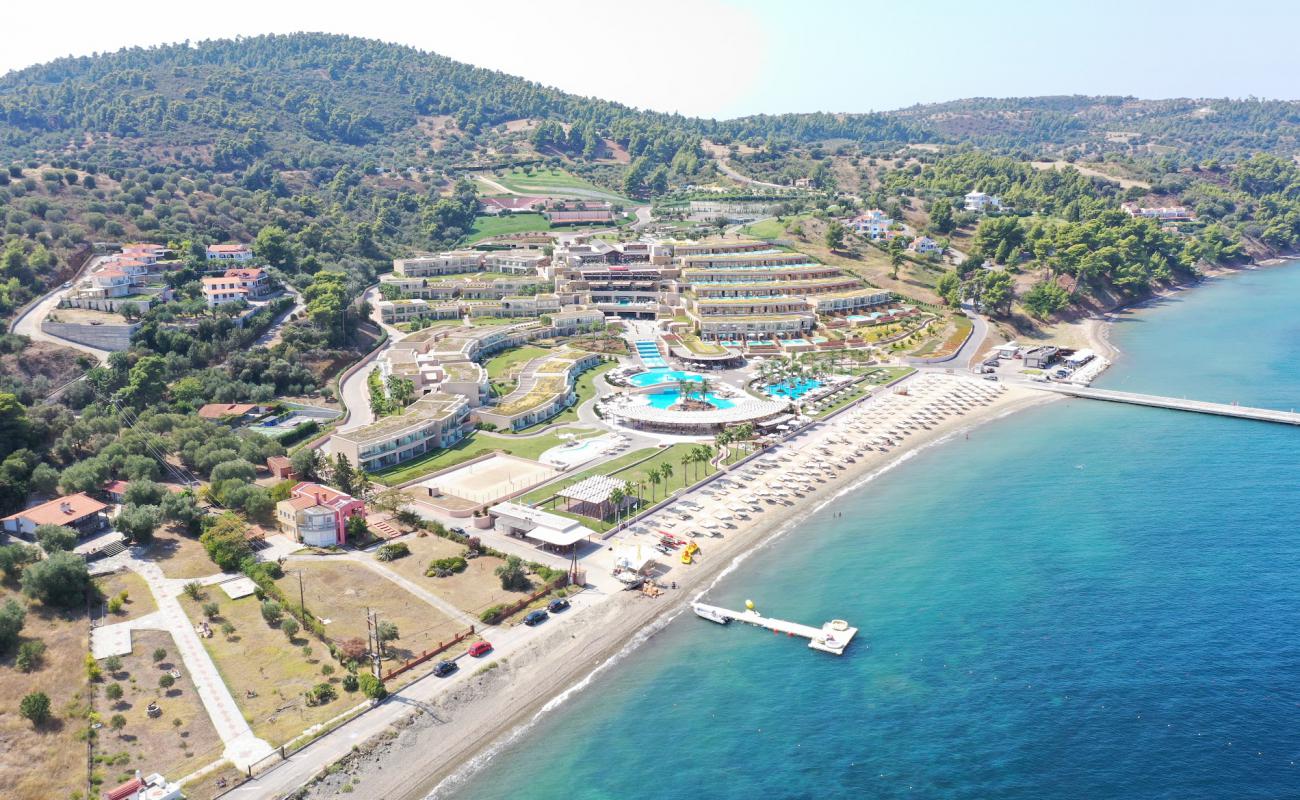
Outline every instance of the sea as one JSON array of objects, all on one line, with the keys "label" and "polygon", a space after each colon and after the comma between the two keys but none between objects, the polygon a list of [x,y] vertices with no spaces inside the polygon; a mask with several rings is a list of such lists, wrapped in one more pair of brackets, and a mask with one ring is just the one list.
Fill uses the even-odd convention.
[{"label": "sea", "polygon": [[[437,793],[462,800],[534,798],[572,800],[828,798],[1295,798],[1300,790],[1300,430],[1279,425],[1082,400],[1063,400],[1016,413],[930,447],[837,499],[754,552],[707,592],[708,601],[734,608],[751,598],[762,613],[812,624],[844,618],[862,630],[844,657],[811,651],[804,642],[741,625],[721,627],[684,613],[554,708],[465,779]],[[1284,409],[1300,407],[1300,263],[1216,278],[1122,316],[1110,336],[1122,354],[1097,386]]]}]

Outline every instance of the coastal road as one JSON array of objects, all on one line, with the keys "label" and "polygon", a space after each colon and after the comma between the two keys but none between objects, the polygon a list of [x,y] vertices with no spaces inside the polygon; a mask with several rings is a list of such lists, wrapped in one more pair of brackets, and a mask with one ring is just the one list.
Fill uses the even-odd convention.
[{"label": "coastal road", "polygon": [[923,369],[927,368],[938,369],[968,368],[971,364],[973,359],[980,355],[982,346],[989,331],[988,321],[980,315],[967,314],[973,325],[971,334],[961,348],[949,358],[935,362],[924,362],[918,359],[914,360],[909,359],[910,365]]},{"label": "coastal road", "polygon": [[[11,323],[9,332],[26,336],[33,341],[41,341],[75,349],[88,354],[102,362],[106,361],[111,351],[103,350],[78,343],[45,333],[41,328],[41,324],[52,310],[56,308],[64,295],[69,290],[60,286],[49,292],[31,306]],[[74,284],[105,257],[95,256],[88,260],[70,282]]]},{"label": "coastal road", "polygon": [[[253,780],[223,795],[234,800],[262,800],[286,797],[307,784],[324,768],[347,755],[354,747],[390,729],[414,709],[427,708],[442,695],[464,685],[475,675],[477,660],[463,655],[456,661],[462,668],[448,678],[438,678],[429,674],[400,689],[370,711],[320,738]],[[541,637],[551,638],[578,631],[584,613],[607,597],[596,591],[587,591],[571,597],[571,610],[553,616],[542,626],[532,628],[519,624],[507,627],[487,627],[482,633],[493,645],[494,652],[482,661],[506,660]]]}]

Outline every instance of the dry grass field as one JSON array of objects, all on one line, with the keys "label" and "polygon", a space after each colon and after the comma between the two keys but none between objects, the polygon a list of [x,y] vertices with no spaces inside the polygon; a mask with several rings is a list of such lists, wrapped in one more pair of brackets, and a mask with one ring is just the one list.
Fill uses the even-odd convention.
[{"label": "dry grass field", "polygon": [[388,563],[387,566],[477,619],[482,611],[494,605],[510,603],[519,599],[524,593],[506,591],[501,588],[499,578],[493,573],[504,561],[491,557],[482,557],[469,560],[466,571],[446,578],[426,577],[424,573],[431,560],[464,554],[465,547],[449,540],[430,535],[425,537],[408,537],[403,540],[411,550],[411,555]]}]

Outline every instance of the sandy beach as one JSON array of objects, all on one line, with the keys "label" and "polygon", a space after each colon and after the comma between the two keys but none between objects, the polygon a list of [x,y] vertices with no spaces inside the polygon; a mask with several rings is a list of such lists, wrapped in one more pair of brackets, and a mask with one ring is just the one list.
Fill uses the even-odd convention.
[{"label": "sandy beach", "polygon": [[713,528],[720,536],[697,538],[703,552],[693,565],[681,565],[675,557],[664,557],[660,583],[678,585],[655,599],[627,590],[584,606],[581,614],[558,615],[522,648],[428,703],[412,704],[410,712],[393,729],[356,745],[350,755],[298,795],[305,798],[341,797],[346,783],[363,796],[411,800],[447,793],[476,770],[490,767],[491,756],[526,732],[528,726],[642,646],[652,646],[651,637],[751,553],[786,534],[798,535],[795,522],[840,495],[858,488],[926,447],[968,432],[980,424],[1053,399],[1050,395],[1018,387],[935,373],[920,375],[853,407],[682,498],[681,502],[639,523],[634,534],[607,541],[607,546],[640,542],[649,548],[665,530],[680,536]]}]

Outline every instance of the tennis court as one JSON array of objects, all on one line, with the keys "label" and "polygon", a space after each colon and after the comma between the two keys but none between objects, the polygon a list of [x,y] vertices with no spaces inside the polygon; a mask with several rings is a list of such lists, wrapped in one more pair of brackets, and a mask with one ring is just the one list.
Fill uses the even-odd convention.
[{"label": "tennis court", "polygon": [[560,474],[560,470],[529,459],[497,453],[486,459],[465,465],[425,481],[419,485],[437,489],[444,493],[480,504],[491,503],[515,493],[534,487]]}]

